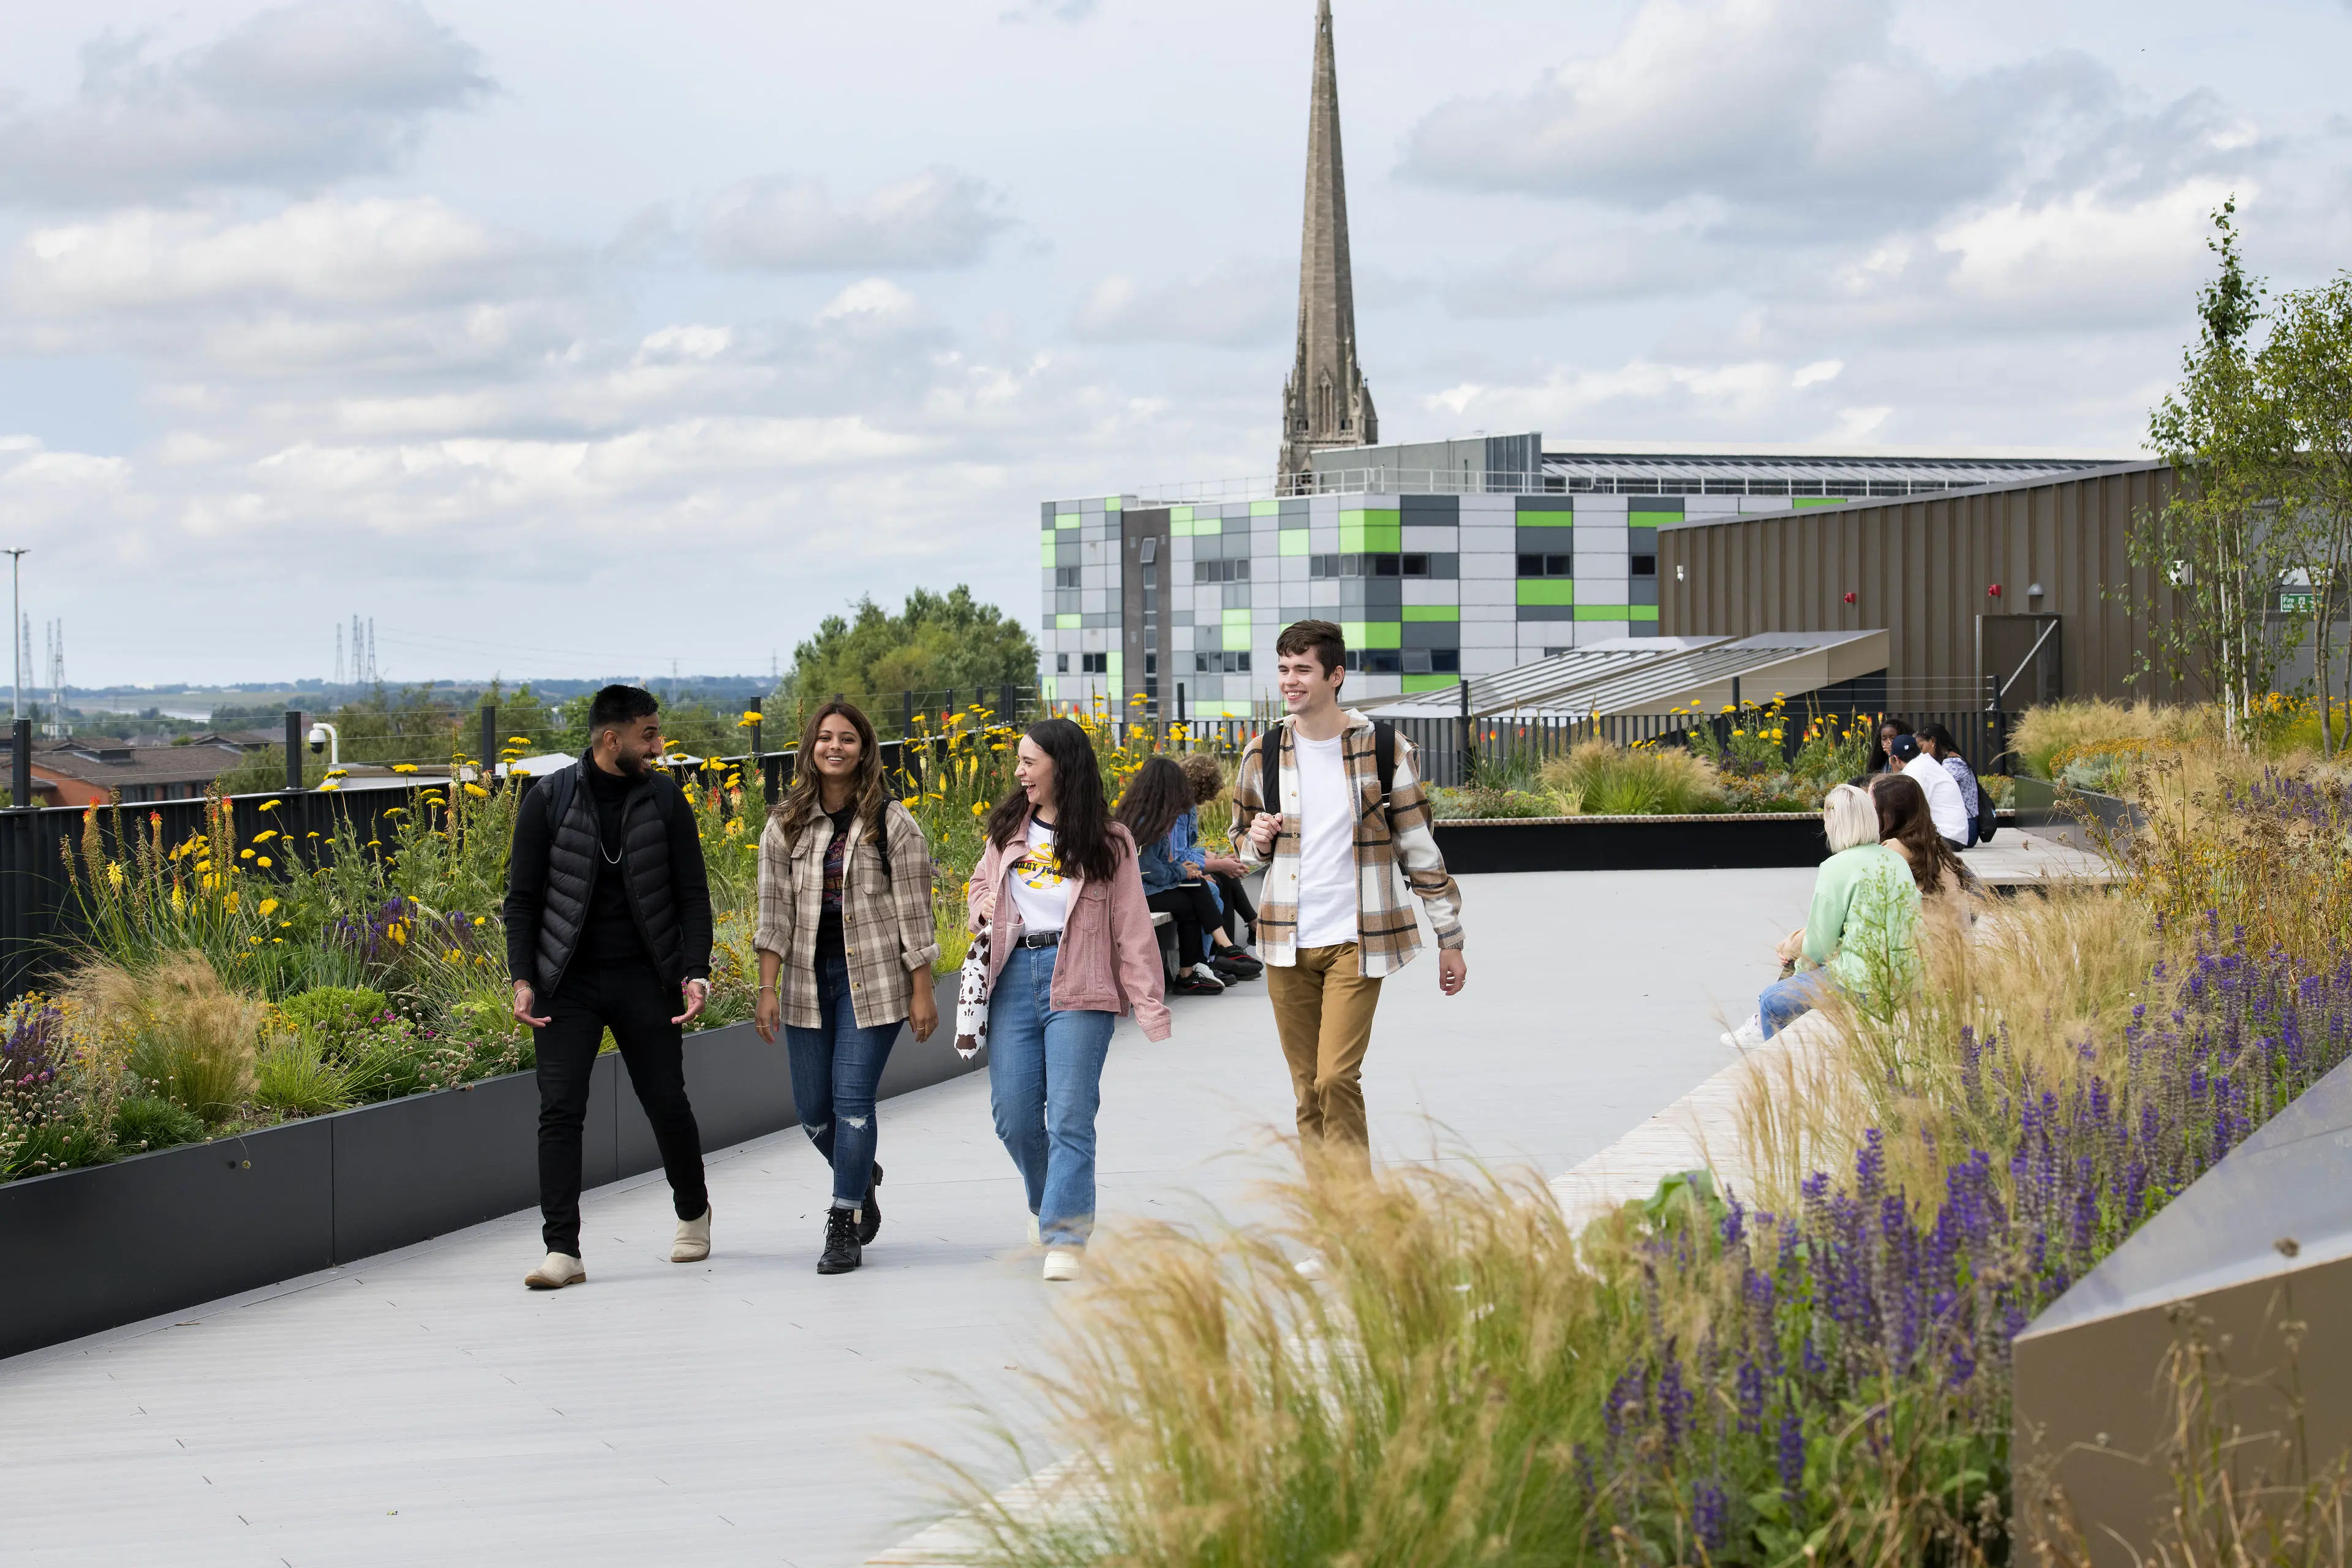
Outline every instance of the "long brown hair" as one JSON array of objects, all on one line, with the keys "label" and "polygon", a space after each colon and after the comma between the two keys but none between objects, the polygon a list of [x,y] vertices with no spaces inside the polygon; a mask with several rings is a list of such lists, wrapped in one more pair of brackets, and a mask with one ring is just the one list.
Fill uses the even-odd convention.
[{"label": "long brown hair", "polygon": [[1882,775],[1873,783],[1872,793],[1877,807],[1882,841],[1893,841],[1901,845],[1920,893],[1932,894],[1940,891],[1948,869],[1957,884],[1964,875],[1961,863],[1935,826],[1924,790],[1916,781],[1900,773]]},{"label": "long brown hair", "polygon": [[793,781],[782,799],[771,809],[770,818],[781,830],[788,851],[796,847],[800,835],[822,811],[820,777],[813,761],[819,728],[825,719],[836,716],[846,718],[857,733],[860,746],[858,760],[851,777],[851,795],[856,805],[856,819],[867,825],[867,839],[878,841],[886,831],[882,757],[876,731],[868,720],[856,705],[837,700],[822,704],[807,720],[796,755]]},{"label": "long brown hair", "polygon": [[1114,811],[1114,819],[1128,827],[1139,850],[1162,839],[1184,813],[1194,808],[1193,789],[1179,763],[1164,754],[1149,757],[1129,782]]},{"label": "long brown hair", "polygon": [[[1118,868],[1118,850],[1110,832],[1109,815],[1092,744],[1084,729],[1069,719],[1051,718],[1032,725],[1024,736],[1049,757],[1054,768],[1051,813],[1056,854],[1063,867],[1087,882],[1107,882]],[[1011,846],[1028,820],[1032,811],[1024,791],[1016,784],[992,810],[986,823],[987,839],[1001,850]]]}]

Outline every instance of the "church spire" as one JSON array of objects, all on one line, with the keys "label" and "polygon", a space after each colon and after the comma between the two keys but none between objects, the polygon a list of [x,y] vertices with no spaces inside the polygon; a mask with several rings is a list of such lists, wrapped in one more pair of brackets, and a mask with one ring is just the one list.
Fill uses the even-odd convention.
[{"label": "church spire", "polygon": [[1378,441],[1376,414],[1358,363],[1330,2],[1318,0],[1308,140],[1297,338],[1294,366],[1284,393],[1284,431],[1278,471],[1285,489],[1312,488],[1298,481],[1311,472],[1310,454],[1318,449],[1364,446]]}]

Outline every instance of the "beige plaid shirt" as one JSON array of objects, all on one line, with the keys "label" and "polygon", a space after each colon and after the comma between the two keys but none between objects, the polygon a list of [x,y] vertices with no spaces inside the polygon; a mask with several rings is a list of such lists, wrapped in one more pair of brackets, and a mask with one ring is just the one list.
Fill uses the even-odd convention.
[{"label": "beige plaid shirt", "polygon": [[[1410,962],[1420,950],[1418,923],[1407,894],[1420,898],[1442,949],[1463,948],[1459,888],[1447,871],[1431,828],[1431,813],[1418,779],[1415,750],[1401,732],[1395,739],[1395,768],[1386,813],[1381,812],[1373,725],[1361,713],[1348,710],[1342,738],[1342,764],[1360,806],[1353,845],[1357,873],[1360,973],[1367,978],[1386,975]],[[1234,840],[1244,864],[1266,866],[1257,927],[1260,956],[1270,964],[1288,966],[1296,963],[1301,794],[1289,721],[1284,721],[1245,750],[1234,786]],[[1263,807],[1262,747],[1276,740],[1286,812],[1270,862],[1261,859],[1246,834],[1249,824]]]},{"label": "beige plaid shirt", "polygon": [[[878,847],[867,840],[865,820],[852,823],[853,846],[844,869],[843,927],[856,1023],[862,1028],[904,1020],[909,1014],[914,974],[928,974],[939,954],[931,907],[932,869],[923,832],[905,805],[893,799],[885,808],[891,875],[886,883]],[[787,849],[781,828],[771,819],[761,836],[754,949],[778,954],[783,961],[778,983],[783,1023],[812,1029],[821,1026],[814,956],[823,903],[825,854],[833,835],[832,820],[821,815],[803,828],[796,847]]]}]

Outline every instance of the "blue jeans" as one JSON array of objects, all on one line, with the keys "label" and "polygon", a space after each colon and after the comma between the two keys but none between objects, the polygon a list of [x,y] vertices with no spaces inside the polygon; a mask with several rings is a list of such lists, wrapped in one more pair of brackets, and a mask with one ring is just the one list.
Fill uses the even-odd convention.
[{"label": "blue jeans", "polygon": [[821,1022],[818,1027],[784,1026],[794,1104],[805,1132],[834,1169],[833,1207],[856,1208],[864,1205],[877,1150],[876,1098],[878,1082],[901,1026],[899,1020],[869,1028],[856,1025],[845,955],[818,956],[814,969]]},{"label": "blue jeans", "polygon": [[1013,948],[991,994],[988,1040],[992,1105],[996,1131],[1024,1179],[1026,1200],[1047,1247],[1084,1247],[1091,1232],[1096,1205],[1095,1154],[1100,1081],[1116,1018],[1109,1011],[1052,1009],[1050,993],[1056,950]]},{"label": "blue jeans", "polygon": [[1817,1007],[1828,987],[1834,984],[1825,970],[1816,969],[1800,972],[1769,984],[1759,996],[1759,1015],[1762,1037],[1768,1040],[1795,1019]]}]

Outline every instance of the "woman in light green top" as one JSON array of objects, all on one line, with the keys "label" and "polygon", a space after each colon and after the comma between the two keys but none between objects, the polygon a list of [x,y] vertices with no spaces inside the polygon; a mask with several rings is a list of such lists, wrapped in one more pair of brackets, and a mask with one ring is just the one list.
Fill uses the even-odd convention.
[{"label": "woman in light green top", "polygon": [[1725,1041],[1738,1047],[1759,1044],[1821,1003],[1823,986],[1830,984],[1865,997],[1883,998],[1916,982],[1916,924],[1922,902],[1908,863],[1880,843],[1877,808],[1866,791],[1841,784],[1828,794],[1822,816],[1831,855],[1819,868],[1808,923],[1781,944],[1781,957],[1796,962],[1797,971],[1761,992],[1758,1013]]}]

